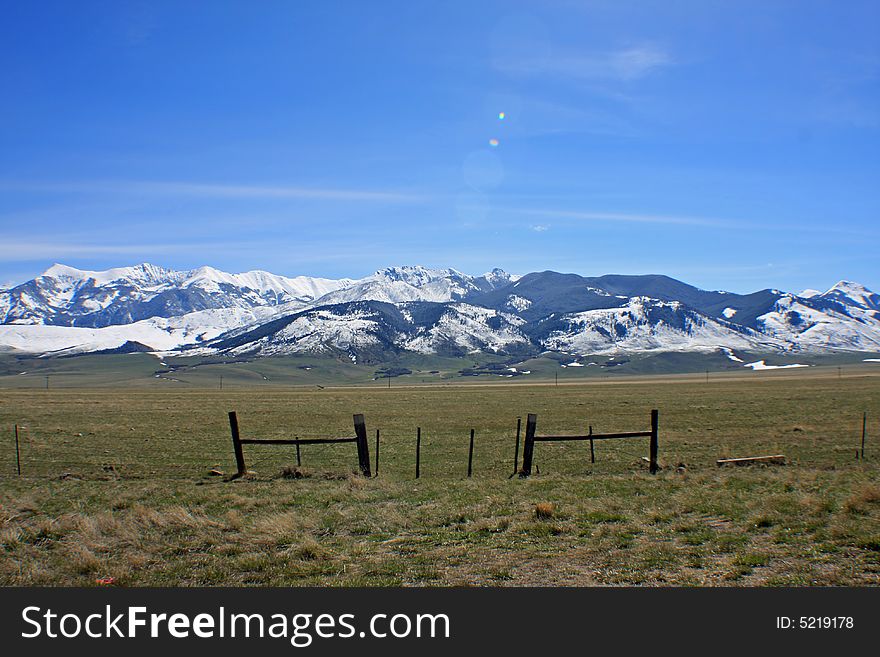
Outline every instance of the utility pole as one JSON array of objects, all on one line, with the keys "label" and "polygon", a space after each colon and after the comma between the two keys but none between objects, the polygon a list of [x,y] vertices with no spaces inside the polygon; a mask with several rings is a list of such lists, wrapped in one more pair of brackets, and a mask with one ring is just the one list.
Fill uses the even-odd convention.
[{"label": "utility pole", "polygon": [[49,383],[50,376],[49,378],[48,374],[45,378],[45,389],[48,390],[50,386]]},{"label": "utility pole", "polygon": [[222,390],[223,388],[223,377],[224,376],[220,375],[219,380],[219,389]]}]

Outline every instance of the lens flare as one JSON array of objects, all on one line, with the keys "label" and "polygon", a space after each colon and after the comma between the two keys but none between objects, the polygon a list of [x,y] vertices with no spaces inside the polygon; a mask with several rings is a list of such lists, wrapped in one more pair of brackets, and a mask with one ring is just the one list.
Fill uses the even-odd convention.
[{"label": "lens flare", "polygon": [[499,144],[499,140],[494,138],[493,138],[489,140],[489,145],[492,147],[497,147]]},{"label": "lens flare", "polygon": [[504,120],[506,115],[505,112],[499,112],[498,117],[499,120]]}]

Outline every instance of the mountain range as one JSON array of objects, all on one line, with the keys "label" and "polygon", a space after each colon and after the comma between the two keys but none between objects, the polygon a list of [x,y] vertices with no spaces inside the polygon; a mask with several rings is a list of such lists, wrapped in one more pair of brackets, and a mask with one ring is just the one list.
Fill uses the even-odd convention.
[{"label": "mountain range", "polygon": [[842,281],[823,293],[812,289],[797,294],[768,289],[745,295],[700,289],[664,275],[610,275],[591,277],[547,271],[515,276],[498,269],[476,277],[451,269],[431,269],[419,266],[388,267],[362,279],[289,278],[261,271],[231,274],[209,267],[180,272],[147,264],[101,271],[84,271],[56,263],[35,279],[0,292],[0,350],[39,355],[137,351],[166,352],[198,356],[225,354],[252,357],[305,353],[334,355],[356,362],[378,362],[405,352],[454,356],[487,353],[526,357],[547,352],[578,356],[640,352],[725,352],[731,360],[739,360],[738,353],[880,352],[880,296],[858,283]]}]

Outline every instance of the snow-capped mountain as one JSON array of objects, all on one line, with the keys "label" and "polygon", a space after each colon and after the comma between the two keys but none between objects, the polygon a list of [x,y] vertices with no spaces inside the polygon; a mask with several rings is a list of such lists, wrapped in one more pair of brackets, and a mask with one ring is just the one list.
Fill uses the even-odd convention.
[{"label": "snow-capped mountain", "polygon": [[39,324],[59,326],[96,328],[130,324],[152,318],[172,318],[203,310],[235,308],[243,309],[287,305],[301,307],[318,297],[350,285],[353,281],[304,277],[288,278],[261,271],[230,274],[208,267],[187,271],[175,271],[144,263],[136,266],[100,271],[84,271],[56,263],[35,279],[0,293],[0,324]]},{"label": "snow-capped mountain", "polygon": [[445,302],[458,301],[476,293],[491,290],[510,281],[512,277],[501,270],[497,269],[478,278],[450,269],[435,270],[419,266],[401,266],[382,269],[367,277],[355,282],[351,285],[325,295],[320,301],[325,304],[343,303],[364,300],[381,301],[391,303],[399,303],[416,301]]},{"label": "snow-capped mountain", "polygon": [[661,301],[645,297],[635,297],[627,300],[626,304],[617,308],[593,310],[548,317],[537,322],[541,344],[548,350],[582,354],[597,354],[617,352],[673,351],[713,351],[723,347],[747,351],[780,348],[782,342],[765,336],[754,330],[731,322],[714,319],[690,309],[680,302]]},{"label": "snow-capped mountain", "polygon": [[485,291],[492,290],[502,287],[519,280],[520,276],[509,273],[499,268],[493,268],[491,271],[484,274],[475,281],[477,285],[480,289]]},{"label": "snow-capped mountain", "polygon": [[361,362],[378,362],[391,355],[409,352],[463,356],[480,352],[529,356],[547,351],[586,355],[619,352],[696,351],[787,352],[880,351],[880,296],[857,283],[842,281],[825,292],[810,290],[795,294],[768,289],[745,295],[699,289],[663,275],[586,277],[549,271],[516,276],[497,269],[477,277],[454,270],[411,266],[387,267],[359,280],[277,276],[261,270],[234,275],[208,267],[182,272],[146,264],[98,272],[55,265],[33,280],[0,292],[0,349],[39,354],[127,350],[179,351],[187,355],[224,354],[254,357],[298,353],[327,353]]},{"label": "snow-capped mountain", "polygon": [[880,310],[880,296],[860,284],[848,281],[840,281],[825,293],[820,295],[820,298],[837,301],[846,306],[855,307],[876,311]]},{"label": "snow-capped mountain", "polygon": [[155,317],[127,324],[113,325],[97,328],[19,323],[0,325],[0,352],[5,348],[27,353],[82,353],[117,349],[128,343],[140,344],[152,351],[170,351],[182,345],[197,344],[217,337],[239,327],[261,323],[272,318],[276,309],[268,307],[248,309],[234,307],[199,311],[171,318]]},{"label": "snow-capped mountain", "polygon": [[846,281],[842,281],[824,293],[805,298],[789,294],[782,295],[768,312],[757,318],[757,326],[762,333],[805,351],[839,350],[862,351],[880,351],[880,297],[863,286]]},{"label": "snow-capped mountain", "polygon": [[528,351],[531,345],[529,338],[518,329],[526,322],[518,317],[464,303],[410,302],[395,304],[379,301],[366,300],[328,305],[301,311],[243,332],[228,335],[187,351],[194,354],[227,353],[234,355],[263,356],[296,353],[318,353],[345,354],[354,361],[380,361],[384,356],[405,351],[460,356],[477,352],[511,353]]}]

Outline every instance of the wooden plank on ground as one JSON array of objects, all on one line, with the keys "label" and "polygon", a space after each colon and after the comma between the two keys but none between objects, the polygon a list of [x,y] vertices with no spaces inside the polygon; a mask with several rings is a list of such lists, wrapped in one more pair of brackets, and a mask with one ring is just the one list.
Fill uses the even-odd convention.
[{"label": "wooden plank on ground", "polygon": [[782,465],[785,464],[785,455],[767,455],[765,456],[744,457],[736,458],[718,459],[716,462],[719,467],[727,465],[748,465],[756,463],[766,463]]}]

